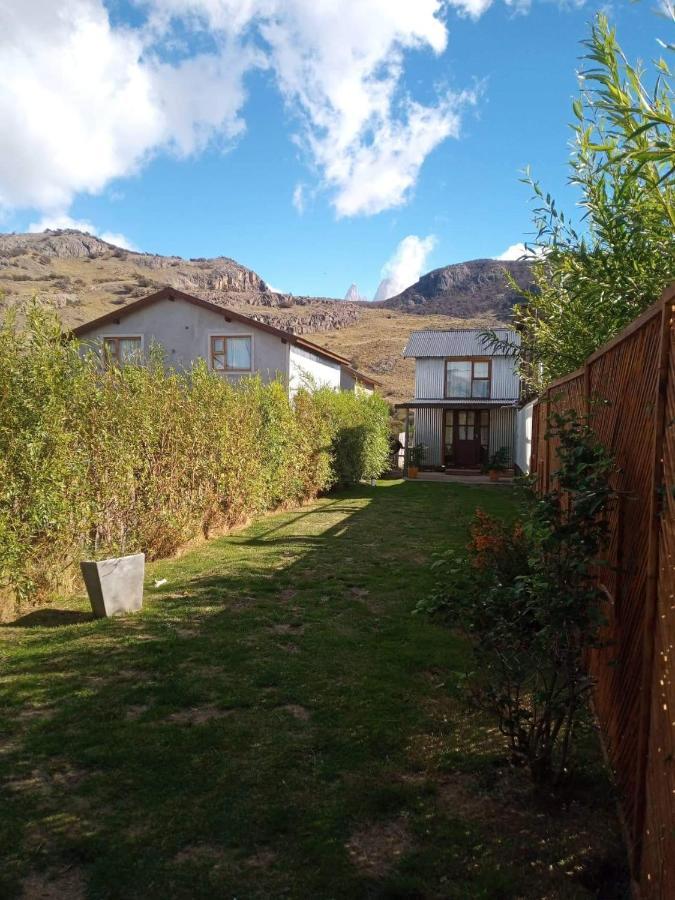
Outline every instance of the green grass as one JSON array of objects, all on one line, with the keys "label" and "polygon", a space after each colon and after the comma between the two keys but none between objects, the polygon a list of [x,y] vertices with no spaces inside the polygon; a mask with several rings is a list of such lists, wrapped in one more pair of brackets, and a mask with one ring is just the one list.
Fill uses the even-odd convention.
[{"label": "green grass", "polygon": [[94,622],[84,598],[29,613],[2,630],[1,731],[0,895],[80,898],[516,898],[622,896],[623,862],[608,784],[593,743],[583,768],[587,783],[565,801],[533,795],[524,773],[509,766],[499,734],[463,705],[456,683],[468,660],[463,641],[429,619],[410,613],[434,581],[429,565],[434,551],[466,543],[468,524],[477,505],[502,516],[514,514],[510,488],[390,481],[327,498],[308,507],[267,517],[245,530],[207,543],[181,558],[148,566],[144,611],[134,616]]}]

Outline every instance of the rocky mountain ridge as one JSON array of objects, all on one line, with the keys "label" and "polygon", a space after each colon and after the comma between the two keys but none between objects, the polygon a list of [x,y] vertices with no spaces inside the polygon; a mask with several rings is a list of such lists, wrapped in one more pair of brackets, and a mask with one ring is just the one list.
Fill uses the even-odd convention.
[{"label": "rocky mountain ridge", "polygon": [[267,322],[299,334],[345,327],[358,321],[361,312],[355,304],[337,303],[328,298],[301,297],[273,292],[257,273],[227,257],[184,259],[180,257],[138,252],[118,247],[95,236],[70,229],[37,233],[0,235],[0,306],[21,308],[33,297],[57,309],[66,325],[76,325],[109,311],[110,306],[123,305],[167,285],[241,311],[257,320]]},{"label": "rocky mountain ridge", "polygon": [[[478,259],[436,269],[424,275],[415,283],[397,295],[378,303],[380,307],[418,314],[443,314],[461,318],[490,316],[508,322],[515,303],[523,301],[522,291],[533,287],[531,264],[527,260],[507,261],[488,259]],[[505,276],[506,270],[522,290],[514,289]]]},{"label": "rocky mountain ridge", "polygon": [[225,256],[209,259],[190,259],[124,250],[93,236],[69,229],[32,234],[0,234],[0,319],[4,309],[15,308],[20,319],[32,297],[56,310],[65,327],[74,327],[169,285],[241,312],[253,318],[299,334],[311,334],[313,340],[349,358],[354,366],[377,379],[385,396],[395,402],[412,397],[415,362],[401,356],[410,331],[427,328],[483,327],[508,321],[512,304],[520,298],[504,279],[504,268],[511,272],[520,285],[527,286],[530,278],[528,263],[507,263],[490,260],[478,260],[434,270],[397,296],[379,303],[296,296],[271,291],[265,280],[254,271]]}]

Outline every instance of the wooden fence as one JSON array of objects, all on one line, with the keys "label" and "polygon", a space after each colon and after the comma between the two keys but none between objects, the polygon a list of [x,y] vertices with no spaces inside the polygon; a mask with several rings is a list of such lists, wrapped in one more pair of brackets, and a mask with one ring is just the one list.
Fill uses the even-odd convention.
[{"label": "wooden fence", "polygon": [[614,486],[618,493],[611,516],[611,541],[599,575],[609,598],[608,646],[593,653],[589,665],[596,680],[594,701],[609,759],[615,771],[636,892],[643,898],[675,898],[675,685],[673,679],[675,630],[675,329],[673,319],[675,288],[673,284],[659,301],[610,342],[588,358],[583,368],[553,383],[534,407],[531,468],[542,491],[555,479],[556,442],[546,438],[548,416],[553,412],[573,409],[589,416],[600,441],[613,453],[617,466]]}]

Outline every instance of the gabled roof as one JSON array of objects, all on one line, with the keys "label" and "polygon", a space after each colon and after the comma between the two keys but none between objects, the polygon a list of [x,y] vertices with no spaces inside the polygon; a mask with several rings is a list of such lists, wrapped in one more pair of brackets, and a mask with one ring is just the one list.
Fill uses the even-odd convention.
[{"label": "gabled roof", "polygon": [[348,365],[343,365],[343,369],[357,381],[371,387],[380,386],[380,382],[362,373]]},{"label": "gabled roof", "polygon": [[[494,349],[485,343],[481,336],[486,329],[454,329],[452,330],[430,330],[414,332],[410,335],[408,342],[403,353],[404,357],[442,357],[501,356],[507,355],[503,349]],[[510,329],[500,328],[493,329],[497,337],[515,347],[520,346],[521,339],[520,334]]]},{"label": "gabled roof", "polygon": [[349,360],[306,339],[239,313],[227,308],[168,286],[154,293],[126,305],[73,329],[71,333],[78,338],[93,330],[110,323],[118,323],[128,314],[163,300],[175,301],[180,300],[212,311],[222,315],[228,321],[238,321],[276,336],[282,340],[344,366],[349,367]]}]

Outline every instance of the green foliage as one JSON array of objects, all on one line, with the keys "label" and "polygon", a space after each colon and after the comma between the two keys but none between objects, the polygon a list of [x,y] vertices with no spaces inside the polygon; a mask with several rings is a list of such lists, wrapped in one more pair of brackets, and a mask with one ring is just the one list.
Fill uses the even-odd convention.
[{"label": "green foliage", "polygon": [[[527,295],[527,303],[516,310],[515,321],[523,336],[519,355],[521,373],[534,391],[583,364],[583,360],[658,299],[663,289],[675,278],[675,122],[668,66],[664,58],[654,62],[654,87],[647,88],[645,70],[628,62],[605,16],[599,14],[585,43],[580,96],[573,104],[574,117],[570,183],[579,189],[584,229],[574,227],[553,200],[528,173],[524,180],[532,188],[537,206],[534,213],[536,236],[531,247],[539,254],[533,265],[535,289]],[[664,50],[671,54],[675,46],[663,44]]]},{"label": "green foliage", "polygon": [[389,422],[390,416],[388,404],[379,395],[360,392],[336,392],[328,388],[322,388],[313,392],[312,397],[328,424],[330,439],[330,456],[334,485],[345,486],[356,483],[363,478],[376,478],[387,468],[389,461]]},{"label": "green foliage", "polygon": [[152,347],[147,363],[100,371],[96,357],[83,355],[75,341],[64,339],[56,319],[35,306],[21,331],[10,316],[0,329],[0,593],[21,597],[31,591],[45,594],[68,588],[81,558],[145,550],[150,559],[166,556],[195,535],[237,524],[266,510],[303,501],[335,485],[378,475],[386,465],[388,445],[388,406],[379,396],[302,390],[292,403],[280,381],[265,386],[258,378],[246,379],[236,387],[199,364],[185,374],[166,370],[160,349]]},{"label": "green foliage", "polygon": [[508,449],[505,447],[501,447],[491,455],[486,467],[488,471],[503,471],[507,469],[509,464],[509,458]]},{"label": "green foliage", "polygon": [[426,446],[420,443],[416,443],[408,448],[408,465],[418,468],[422,466],[426,457]]},{"label": "green foliage", "polygon": [[599,645],[605,599],[593,569],[607,540],[606,512],[613,495],[608,482],[613,465],[587,425],[571,413],[552,417],[550,436],[559,440],[560,469],[555,475],[558,487],[544,496],[529,495],[524,516],[511,527],[479,511],[471,531],[472,538],[464,557],[449,551],[434,563],[440,577],[435,592],[418,608],[443,615],[451,624],[460,626],[473,644],[475,668],[467,677],[468,691],[479,706],[495,717],[515,756],[529,765],[534,781],[560,781],[569,770],[572,745],[592,683],[585,670],[584,658],[589,649]]}]

